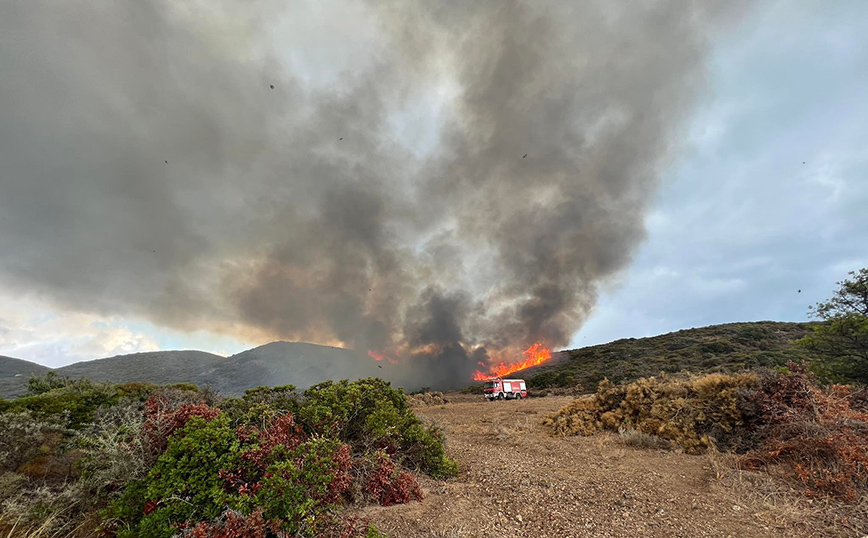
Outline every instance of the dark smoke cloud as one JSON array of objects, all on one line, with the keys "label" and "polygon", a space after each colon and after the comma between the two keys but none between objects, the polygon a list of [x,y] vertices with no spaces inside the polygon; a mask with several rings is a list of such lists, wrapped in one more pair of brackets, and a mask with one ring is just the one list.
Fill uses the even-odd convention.
[{"label": "dark smoke cloud", "polygon": [[[437,380],[465,379],[481,359],[513,357],[535,340],[554,347],[566,345],[593,308],[598,284],[624,268],[644,236],[644,215],[662,169],[672,160],[679,131],[702,84],[702,63],[713,36],[744,11],[732,2],[660,1],[618,7],[609,2],[414,2],[296,3],[285,9],[269,2],[233,3],[10,0],[0,4],[0,283],[49,297],[64,308],[139,317],[180,330],[208,329],[260,340],[277,338],[340,343],[359,350],[374,349],[411,361]],[[316,10],[315,30],[281,46],[288,19],[301,29]],[[322,65],[329,45],[352,56],[347,65]],[[347,35],[334,26],[340,21],[370,30]]]}]

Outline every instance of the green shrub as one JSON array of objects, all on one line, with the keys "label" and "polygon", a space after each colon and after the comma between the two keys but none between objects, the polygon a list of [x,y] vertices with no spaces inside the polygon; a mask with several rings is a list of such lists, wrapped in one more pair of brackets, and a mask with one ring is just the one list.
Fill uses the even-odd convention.
[{"label": "green shrub", "polygon": [[218,470],[238,467],[242,464],[237,438],[227,419],[222,417],[209,421],[199,417],[192,417],[180,433],[171,438],[166,450],[143,480],[133,482],[125,489],[124,494],[109,507],[108,514],[129,524],[129,529],[118,531],[118,537],[169,538],[178,530],[172,526],[180,524],[196,516],[196,520],[217,518],[227,505],[238,504],[232,502],[233,495],[225,490],[225,482],[218,474]]},{"label": "green shrub", "polygon": [[262,424],[277,417],[290,413],[297,414],[300,404],[300,399],[293,385],[270,387],[259,387],[247,390],[241,398],[231,398],[224,401],[220,404],[221,410],[236,424],[248,423],[253,424]]},{"label": "green shrub", "polygon": [[[1,474],[4,489],[21,484],[21,492],[0,508],[0,518],[13,518],[35,531],[42,520],[52,520],[57,528],[74,527],[95,513],[100,515],[106,531],[122,538],[166,538],[177,535],[234,538],[277,535],[358,537],[379,535],[375,528],[357,521],[347,528],[340,512],[343,502],[372,500],[387,505],[421,498],[421,489],[411,470],[422,470],[438,478],[455,474],[458,466],[446,456],[440,431],[421,422],[412,412],[402,391],[377,378],[352,382],[322,383],[299,396],[292,386],[252,389],[240,398],[225,400],[218,409],[202,401],[208,395],[192,386],[159,387],[140,383],[105,385],[76,380],[38,394],[0,403],[0,465],[18,472]],[[62,480],[33,479],[33,473],[49,477],[43,470],[63,460],[67,466]],[[366,485],[377,483],[376,494],[366,493]]]},{"label": "green shrub", "polygon": [[436,478],[452,476],[457,473],[457,465],[446,456],[443,444],[443,436],[434,426],[424,426],[411,410],[401,389],[393,389],[389,383],[380,379],[371,378],[350,382],[345,380],[335,383],[330,381],[313,386],[304,392],[304,400],[298,412],[298,420],[311,432],[323,432],[351,445],[355,452],[365,453],[382,448],[396,455],[400,464],[426,473]]},{"label": "green shrub", "polygon": [[101,407],[116,404],[119,398],[117,388],[111,385],[95,384],[85,380],[77,380],[39,394],[31,395],[0,403],[0,413],[30,411],[37,419],[61,421],[69,428],[78,429],[91,421],[96,410]]},{"label": "green shrub", "polygon": [[33,375],[28,379],[27,388],[29,395],[37,395],[45,393],[55,389],[63,388],[71,381],[67,378],[61,378],[53,371],[49,371],[43,376],[37,375]]}]

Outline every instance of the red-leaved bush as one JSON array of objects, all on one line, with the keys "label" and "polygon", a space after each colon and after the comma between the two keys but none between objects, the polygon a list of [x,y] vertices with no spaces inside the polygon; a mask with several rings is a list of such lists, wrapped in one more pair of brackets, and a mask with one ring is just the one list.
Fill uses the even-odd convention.
[{"label": "red-leaved bush", "polygon": [[270,533],[277,534],[280,526],[274,523],[269,524],[264,519],[262,509],[258,509],[246,517],[237,512],[229,511],[224,514],[221,520],[213,523],[201,522],[188,529],[183,536],[191,538],[266,538]]},{"label": "red-leaved bush", "polygon": [[365,491],[377,499],[382,506],[388,506],[405,503],[412,499],[422,500],[423,496],[421,488],[413,475],[403,470],[396,470],[396,465],[385,453],[381,452],[377,454],[376,467],[368,477],[365,486]]},{"label": "red-leaved bush", "polygon": [[853,502],[868,485],[868,414],[851,408],[850,386],[835,385],[824,389],[817,385],[813,377],[804,365],[788,363],[789,372],[767,378],[753,397],[760,410],[758,427],[762,445],[751,451],[741,459],[748,469],[776,465],[805,486],[807,494],[813,496],[827,494]]},{"label": "red-leaved bush", "polygon": [[148,398],[145,404],[145,422],[143,428],[145,434],[154,452],[158,454],[164,451],[168,442],[168,438],[178,430],[184,427],[192,417],[197,416],[210,420],[214,419],[220,414],[220,410],[204,403],[192,404],[183,404],[174,409],[167,398],[161,394],[154,394]]},{"label": "red-leaved bush", "polygon": [[258,446],[244,451],[242,457],[260,469],[264,469],[270,462],[269,457],[277,446],[282,446],[290,450],[296,448],[308,438],[303,433],[300,425],[296,424],[292,413],[287,413],[268,422],[265,428],[261,430],[255,427],[243,425],[236,429],[236,436],[243,442],[255,441]]}]

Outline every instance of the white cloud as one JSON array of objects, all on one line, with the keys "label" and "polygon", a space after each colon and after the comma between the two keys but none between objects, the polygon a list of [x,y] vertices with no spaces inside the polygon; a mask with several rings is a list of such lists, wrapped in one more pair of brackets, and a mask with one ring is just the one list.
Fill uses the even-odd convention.
[{"label": "white cloud", "polygon": [[37,298],[12,296],[8,291],[0,290],[0,301],[5,306],[0,313],[0,354],[33,361],[47,366],[56,367],[82,360],[88,360],[121,354],[159,350],[159,345],[153,337],[131,329],[120,319],[103,317],[91,314],[59,311],[51,305]]}]

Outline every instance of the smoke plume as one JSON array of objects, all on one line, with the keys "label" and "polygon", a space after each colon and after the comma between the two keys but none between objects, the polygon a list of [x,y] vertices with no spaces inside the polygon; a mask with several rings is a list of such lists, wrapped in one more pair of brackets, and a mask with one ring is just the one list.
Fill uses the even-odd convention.
[{"label": "smoke plume", "polygon": [[662,171],[676,154],[678,137],[703,82],[703,61],[714,38],[744,11],[732,2],[658,0],[620,6],[604,1],[367,2],[208,2],[169,0],[12,0],[0,5],[0,286],[38,294],[72,310],[137,317],[180,330],[207,329],[261,342],[276,338],[335,344],[386,355],[440,384],[466,380],[479,361],[508,360],[536,340],[551,347],[566,346],[594,307],[598,285],[624,268],[644,236],[644,216]]}]

